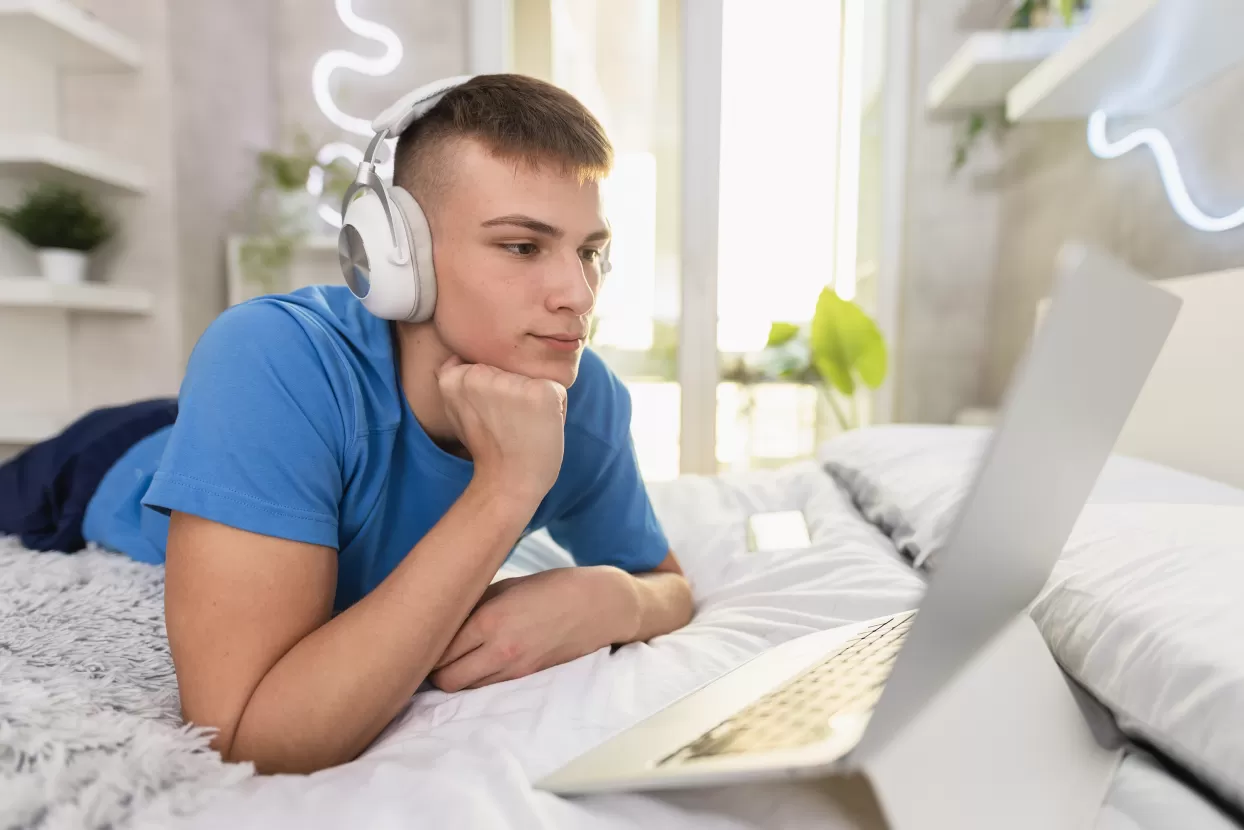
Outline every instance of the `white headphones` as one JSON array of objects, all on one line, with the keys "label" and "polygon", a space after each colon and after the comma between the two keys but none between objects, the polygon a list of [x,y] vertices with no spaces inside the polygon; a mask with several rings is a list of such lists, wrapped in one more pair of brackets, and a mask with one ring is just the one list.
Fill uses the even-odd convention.
[{"label": "white headphones", "polygon": [[[344,194],[338,248],[340,264],[346,284],[368,311],[382,319],[422,323],[432,317],[437,295],[430,230],[424,211],[410,192],[398,186],[386,186],[375,172],[376,156],[385,138],[399,135],[438,104],[447,93],[476,76],[463,75],[432,82],[402,97],[371,121],[374,134],[354,179]],[[602,275],[610,270],[609,255],[610,247],[607,243],[601,259]]]},{"label": "white headphones", "polygon": [[344,194],[338,248],[340,265],[347,285],[368,311],[382,319],[418,322],[430,319],[437,299],[430,230],[423,210],[410,193],[399,186],[386,186],[375,172],[376,156],[383,141],[391,135],[397,136],[434,107],[451,90],[474,76],[457,76],[424,85],[398,100],[374,119],[371,126],[375,132],[353,181]]}]

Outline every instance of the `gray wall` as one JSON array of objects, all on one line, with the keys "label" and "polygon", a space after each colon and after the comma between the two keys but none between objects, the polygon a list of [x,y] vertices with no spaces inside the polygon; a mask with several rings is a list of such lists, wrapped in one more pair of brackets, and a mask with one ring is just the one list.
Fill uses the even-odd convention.
[{"label": "gray wall", "polygon": [[[1220,233],[1198,232],[1179,219],[1169,204],[1150,150],[1144,147],[1116,160],[1098,160],[1087,148],[1084,121],[1019,126],[1007,137],[1001,170],[1002,216],[986,358],[982,368],[981,402],[996,405],[1029,338],[1038,301],[1049,294],[1056,251],[1068,239],[1095,243],[1148,275],[1158,279],[1244,265],[1244,228]],[[1149,116],[1110,124],[1110,135],[1115,138],[1140,125],[1163,128],[1174,146],[1192,198],[1206,214],[1227,215],[1244,204],[1244,157],[1239,140],[1244,128],[1244,68],[1233,69],[1169,109]]]},{"label": "gray wall", "polygon": [[174,2],[169,7],[170,62],[174,92],[174,145],[178,190],[177,211],[182,318],[181,351],[186,357],[205,328],[226,305],[223,240],[235,223],[234,216],[248,196],[254,174],[255,151],[272,145],[276,137],[278,95],[275,80],[275,10],[271,3],[252,0],[214,0],[210,2]]},{"label": "gray wall", "polygon": [[908,165],[898,342],[892,344],[896,387],[894,417],[900,421],[949,422],[961,408],[973,405],[979,396],[980,375],[988,340],[991,286],[997,254],[1002,197],[991,173],[998,164],[997,150],[988,142],[982,143],[962,172],[950,175],[956,127],[951,123],[931,121],[924,110],[924,97],[928,84],[963,41],[965,20],[960,4],[943,0],[916,0]]},{"label": "gray wall", "polygon": [[[894,347],[897,421],[948,422],[965,407],[997,405],[1031,336],[1037,305],[1050,291],[1056,254],[1065,241],[1093,242],[1156,279],[1244,265],[1244,228],[1217,234],[1197,231],[1181,222],[1169,204],[1151,153],[1144,147],[1116,160],[1099,160],[1089,152],[1084,120],[1012,126],[999,145],[988,137],[978,142],[964,171],[949,173],[956,123],[930,119],[923,105],[928,83],[972,30],[995,27],[1007,15],[1001,0],[914,0],[917,12],[914,43],[900,332]],[[1192,197],[1208,214],[1225,215],[1244,205],[1244,153],[1239,152],[1239,136],[1244,127],[1244,67],[1240,65],[1163,112],[1109,124],[1112,137],[1146,124],[1163,128],[1175,147]]]},{"label": "gray wall", "polygon": [[[439,78],[468,72],[467,30],[468,0],[356,0],[352,6],[359,17],[381,23],[394,31],[403,43],[403,60],[395,72],[384,77],[371,77],[342,69],[333,74],[334,99],[340,109],[350,115],[370,119],[414,87]],[[267,0],[276,6],[275,82],[279,106],[278,127],[287,138],[299,127],[306,128],[315,139],[350,141],[363,148],[367,140],[337,130],[318,110],[311,90],[311,71],[316,59],[324,52],[339,49],[372,58],[384,51],[378,43],[348,31],[337,17],[332,0]]]},{"label": "gray wall", "polygon": [[177,161],[178,201],[177,205],[180,275],[182,282],[182,351],[184,356],[225,306],[223,239],[235,223],[234,216],[246,199],[254,173],[255,151],[270,146],[276,136],[276,86],[274,74],[275,15],[271,3],[252,0],[215,0],[209,2],[173,2],[169,7],[169,38],[174,46],[169,55],[174,91],[174,151]]}]

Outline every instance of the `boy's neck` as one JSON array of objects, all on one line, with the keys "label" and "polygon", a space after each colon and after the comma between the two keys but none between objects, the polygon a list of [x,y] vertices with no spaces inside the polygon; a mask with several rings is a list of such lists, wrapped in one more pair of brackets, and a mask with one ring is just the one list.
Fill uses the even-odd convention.
[{"label": "boy's neck", "polygon": [[433,326],[427,323],[394,323],[391,328],[399,383],[416,419],[430,438],[441,447],[456,454],[460,444],[445,410],[436,374],[437,370],[452,354],[439,337]]}]

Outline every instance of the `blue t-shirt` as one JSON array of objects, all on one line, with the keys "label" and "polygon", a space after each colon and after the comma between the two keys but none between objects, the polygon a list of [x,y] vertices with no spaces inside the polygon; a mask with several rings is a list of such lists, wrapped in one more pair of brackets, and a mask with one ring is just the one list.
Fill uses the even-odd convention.
[{"label": "blue t-shirt", "polygon": [[[278,297],[263,297],[231,308],[213,322],[194,348],[181,389],[177,422],[134,446],[107,474],[87,510],[84,533],[89,540],[145,561],[163,562],[169,511],[178,510],[256,533],[332,547],[338,551],[337,611],[352,605],[379,584],[461,495],[472,477],[473,464],[436,446],[415,418],[398,383],[389,324],[369,314],[344,287],[316,286]],[[640,475],[630,437],[630,400],[627,390],[592,351],[586,351],[568,398],[563,462],[559,477],[535,513],[528,530],[544,528],[582,565],[609,564],[634,572],[652,570],[669,552]]]}]

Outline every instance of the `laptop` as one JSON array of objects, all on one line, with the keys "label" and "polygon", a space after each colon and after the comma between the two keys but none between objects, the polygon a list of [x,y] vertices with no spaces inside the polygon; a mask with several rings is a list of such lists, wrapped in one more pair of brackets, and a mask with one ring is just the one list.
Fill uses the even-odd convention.
[{"label": "laptop", "polygon": [[[909,731],[939,734],[922,715],[1009,626],[1027,625],[1030,655],[1017,662],[1009,658],[975,679],[978,700],[960,705],[954,728],[920,751],[905,747],[892,769],[922,754],[922,788],[930,789],[929,768],[964,761],[981,781],[994,773],[999,742],[1008,729],[1024,730],[1027,716],[1051,721],[1026,734],[1034,746],[1019,763],[1040,765],[999,774],[1017,779],[1039,805],[1047,798],[1030,787],[1078,737],[1074,736],[1044,758],[1043,731],[1056,732],[1057,711],[1038,699],[1024,699],[1042,671],[1051,676],[1045,690],[1065,695],[1067,686],[1025,611],[1046,582],[1177,316],[1181,301],[1097,250],[1069,245],[1060,253],[1054,297],[1006,396],[1001,417],[949,534],[939,552],[919,609],[797,638],[760,655],[601,744],[536,783],[537,788],[564,795],[604,792],[694,788],[773,779],[848,776],[867,770],[866,752],[897,742]],[[1013,709],[988,722],[997,694],[1014,696]],[[899,810],[926,797],[922,789],[897,799]],[[1086,773],[1054,772],[1081,781]]]}]

